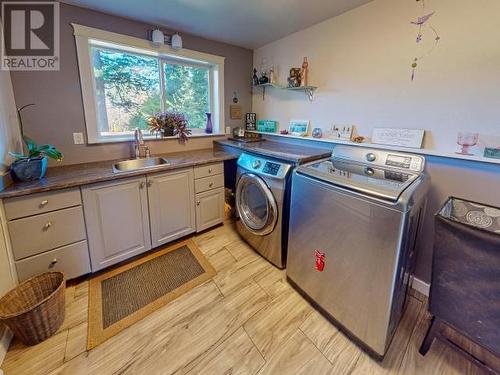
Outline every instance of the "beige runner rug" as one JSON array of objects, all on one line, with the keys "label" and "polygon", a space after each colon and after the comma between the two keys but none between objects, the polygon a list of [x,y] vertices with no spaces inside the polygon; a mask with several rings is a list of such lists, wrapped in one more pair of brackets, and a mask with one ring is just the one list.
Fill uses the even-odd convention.
[{"label": "beige runner rug", "polygon": [[213,277],[217,273],[192,240],[187,240],[155,252],[149,255],[100,275],[90,280],[89,289],[89,319],[87,349],[91,349],[185,293]]}]

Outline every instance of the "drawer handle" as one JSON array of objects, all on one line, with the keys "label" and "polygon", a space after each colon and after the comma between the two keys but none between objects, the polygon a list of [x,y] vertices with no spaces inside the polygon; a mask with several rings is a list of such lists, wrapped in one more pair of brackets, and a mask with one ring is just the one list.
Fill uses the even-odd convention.
[{"label": "drawer handle", "polygon": [[50,265],[53,266],[57,264],[58,260],[59,259],[55,258],[51,261]]},{"label": "drawer handle", "polygon": [[196,204],[198,206],[202,203],[199,201],[197,201]]},{"label": "drawer handle", "polygon": [[213,188],[213,184],[211,181],[209,184],[210,189],[212,186]]},{"label": "drawer handle", "polygon": [[48,200],[44,200],[40,202],[39,207],[39,208],[43,208],[44,207],[48,204]]},{"label": "drawer handle", "polygon": [[43,230],[46,231],[52,226],[52,223],[51,222],[47,222],[43,227]]}]

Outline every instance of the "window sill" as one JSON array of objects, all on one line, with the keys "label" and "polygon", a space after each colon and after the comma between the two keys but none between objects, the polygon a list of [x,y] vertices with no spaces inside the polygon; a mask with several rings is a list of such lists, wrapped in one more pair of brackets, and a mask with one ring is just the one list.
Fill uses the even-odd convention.
[{"label": "window sill", "polygon": [[[126,137],[102,139],[97,140],[92,142],[88,141],[87,144],[100,144],[119,143],[134,142],[134,137],[132,136],[130,137]],[[144,141],[167,141],[176,140],[180,137],[176,136],[164,137],[162,138],[150,135],[144,135]],[[189,139],[194,138],[203,138],[218,137],[222,137],[226,135],[225,133],[214,133],[210,134],[202,133],[196,133],[188,136]]]}]

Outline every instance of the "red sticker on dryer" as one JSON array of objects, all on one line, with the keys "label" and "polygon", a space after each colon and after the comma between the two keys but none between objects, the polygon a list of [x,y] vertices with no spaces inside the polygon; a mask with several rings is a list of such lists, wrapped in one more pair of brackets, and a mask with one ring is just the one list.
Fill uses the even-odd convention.
[{"label": "red sticker on dryer", "polygon": [[320,272],[323,272],[325,265],[325,253],[321,252],[318,250],[316,250],[315,253],[315,260],[316,258],[315,266],[316,270]]}]

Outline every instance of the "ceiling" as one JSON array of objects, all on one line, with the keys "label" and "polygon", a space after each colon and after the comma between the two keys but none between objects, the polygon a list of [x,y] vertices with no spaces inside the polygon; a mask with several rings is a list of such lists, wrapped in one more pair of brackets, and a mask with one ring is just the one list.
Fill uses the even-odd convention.
[{"label": "ceiling", "polygon": [[266,44],[367,3],[372,0],[139,0],[64,0],[64,2],[71,4],[142,21],[153,25],[164,26],[180,32],[184,32],[252,49],[260,47]]}]

